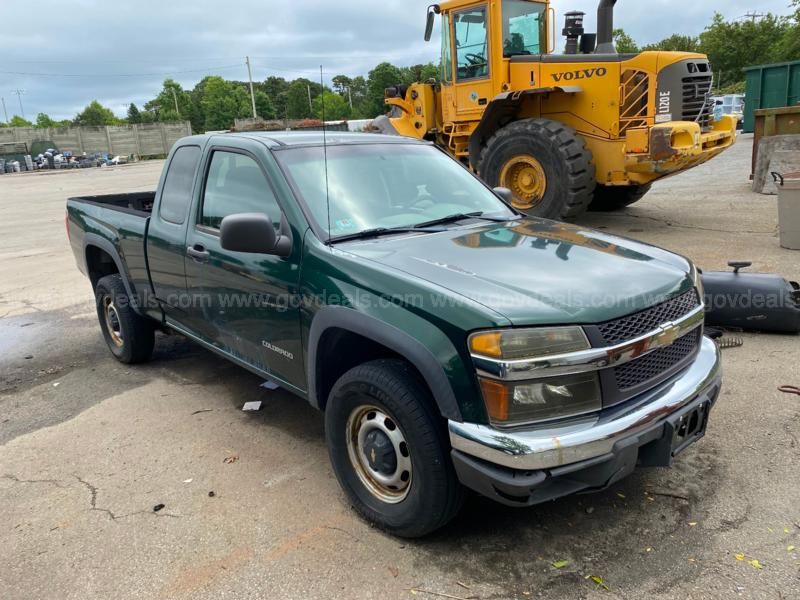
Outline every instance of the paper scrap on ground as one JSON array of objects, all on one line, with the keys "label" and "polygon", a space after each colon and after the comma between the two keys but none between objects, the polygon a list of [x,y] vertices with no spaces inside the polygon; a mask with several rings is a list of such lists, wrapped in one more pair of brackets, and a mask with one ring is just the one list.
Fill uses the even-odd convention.
[{"label": "paper scrap on ground", "polygon": [[249,401],[251,402],[246,402],[243,406],[242,411],[258,411],[261,409],[262,401]]},{"label": "paper scrap on ground", "polygon": [[279,385],[273,381],[269,380],[268,380],[263,383],[259,386],[268,390],[275,390],[279,388]]}]

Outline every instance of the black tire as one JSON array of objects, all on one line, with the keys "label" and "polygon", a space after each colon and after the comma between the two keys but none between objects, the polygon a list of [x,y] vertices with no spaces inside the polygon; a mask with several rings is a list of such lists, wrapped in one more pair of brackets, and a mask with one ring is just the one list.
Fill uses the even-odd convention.
[{"label": "black tire", "polygon": [[95,292],[98,317],[105,341],[113,355],[121,362],[127,364],[141,363],[150,359],[155,344],[155,327],[151,321],[137,314],[132,308],[121,275],[116,274],[103,277],[97,283]]},{"label": "black tire", "polygon": [[[420,537],[442,527],[454,517],[461,505],[463,490],[456,476],[449,454],[450,450],[446,428],[427,389],[413,370],[404,361],[383,359],[360,365],[345,373],[334,385],[325,409],[325,427],[328,450],[336,477],[354,507],[366,520],[395,535],[408,538]],[[375,408],[379,414],[395,423],[406,446],[406,461],[410,463],[409,480],[402,499],[387,502],[369,488],[363,478],[369,469],[359,470],[357,457],[351,457],[348,438],[353,439],[349,420],[366,407]]]},{"label": "black tire", "polygon": [[594,193],[594,197],[588,209],[597,212],[611,212],[621,210],[639,201],[648,193],[651,188],[651,184],[638,185],[619,187],[621,186],[609,186],[597,185]]},{"label": "black tire", "polygon": [[545,119],[537,118],[517,121],[503,127],[490,139],[482,151],[479,166],[479,175],[491,186],[511,187],[500,180],[503,169],[509,161],[518,156],[530,156],[536,159],[545,173],[545,190],[534,206],[526,209],[527,201],[514,202],[515,207],[531,216],[568,220],[578,217],[587,210],[596,184],[595,169],[590,151],[586,148],[584,140],[571,128],[561,123]]}]

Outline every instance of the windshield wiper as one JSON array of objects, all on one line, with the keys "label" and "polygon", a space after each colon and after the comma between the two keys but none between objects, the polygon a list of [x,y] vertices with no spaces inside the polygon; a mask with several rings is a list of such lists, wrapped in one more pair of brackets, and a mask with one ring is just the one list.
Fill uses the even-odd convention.
[{"label": "windshield wiper", "polygon": [[347,241],[380,237],[384,235],[388,235],[404,233],[438,233],[445,230],[438,228],[432,229],[415,226],[413,227],[397,227],[387,228],[383,227],[368,229],[356,233],[344,235],[329,239],[327,243],[332,244]]},{"label": "windshield wiper", "polygon": [[421,223],[414,226],[416,228],[423,228],[437,225],[441,225],[471,218],[478,218],[489,221],[496,222],[505,222],[512,219],[509,217],[495,217],[487,215],[481,211],[469,213],[458,213],[437,219]]}]

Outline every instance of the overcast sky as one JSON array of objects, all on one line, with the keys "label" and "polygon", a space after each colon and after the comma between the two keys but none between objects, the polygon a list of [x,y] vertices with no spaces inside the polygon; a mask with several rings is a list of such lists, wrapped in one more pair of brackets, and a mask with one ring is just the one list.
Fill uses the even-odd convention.
[{"label": "overcast sky", "polygon": [[[0,91],[10,116],[21,113],[15,89],[26,90],[22,98],[26,117],[32,120],[39,111],[58,119],[71,118],[95,97],[123,117],[131,100],[140,105],[158,93],[162,79],[172,77],[190,89],[205,74],[216,74],[232,79],[246,80],[245,54],[251,56],[256,81],[272,76],[319,78],[319,65],[323,63],[327,82],[335,74],[361,75],[384,59],[400,66],[438,60],[438,26],[430,45],[422,41],[426,6],[433,0],[293,0],[285,3],[272,0],[180,0],[139,0],[132,2],[100,0],[13,0],[4,6],[0,20]],[[738,18],[753,10],[787,15],[789,0],[619,0],[615,25],[624,28],[640,43],[654,42],[673,33],[699,34],[717,10],[728,18]],[[561,33],[564,12],[574,9],[587,11],[587,31],[595,30],[596,0],[553,0]]]}]

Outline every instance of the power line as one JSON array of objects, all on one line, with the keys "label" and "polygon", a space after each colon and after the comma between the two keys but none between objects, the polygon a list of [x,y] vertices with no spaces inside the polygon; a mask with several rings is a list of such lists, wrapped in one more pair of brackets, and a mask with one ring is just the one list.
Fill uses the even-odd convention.
[{"label": "power line", "polygon": [[19,105],[20,105],[21,116],[24,120],[25,119],[25,115],[22,100],[22,95],[24,95],[26,91],[21,89],[17,89],[12,91],[18,96]]},{"label": "power line", "polygon": [[107,73],[103,74],[91,73],[52,73],[32,72],[0,71],[0,74],[29,76],[34,77],[86,77],[97,78],[110,77],[114,78],[119,77],[140,77],[163,76],[191,73],[197,73],[215,71],[228,70],[242,67],[241,63],[233,65],[227,65],[198,69],[163,72],[137,73]]}]

